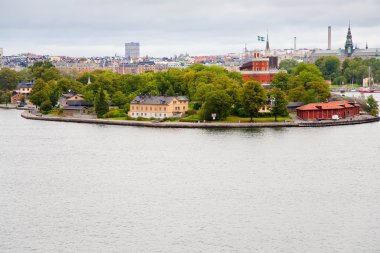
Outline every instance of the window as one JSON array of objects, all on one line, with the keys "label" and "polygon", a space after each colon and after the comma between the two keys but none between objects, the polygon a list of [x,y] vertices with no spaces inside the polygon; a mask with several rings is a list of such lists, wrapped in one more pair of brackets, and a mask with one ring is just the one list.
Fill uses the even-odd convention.
[{"label": "window", "polygon": [[132,116],[134,116],[134,113],[132,113]]},{"label": "window", "polygon": [[152,111],[152,107],[150,107],[150,111]]},{"label": "window", "polygon": [[164,114],[164,117],[166,117],[166,114]]},{"label": "window", "polygon": [[157,111],[157,107],[155,107],[154,110]]},{"label": "window", "polygon": [[148,107],[145,107],[146,112],[148,109]]},{"label": "window", "polygon": [[164,107],[164,111],[166,111],[166,107]]},{"label": "window", "polygon": [[185,110],[185,106],[183,106],[183,110]]},{"label": "window", "polygon": [[159,111],[161,111],[161,107],[159,107]]}]

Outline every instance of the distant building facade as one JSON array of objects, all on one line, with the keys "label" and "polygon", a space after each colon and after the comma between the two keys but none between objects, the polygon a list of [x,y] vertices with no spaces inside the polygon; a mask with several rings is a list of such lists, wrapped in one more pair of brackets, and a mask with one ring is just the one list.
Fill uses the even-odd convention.
[{"label": "distant building facade", "polygon": [[[358,57],[363,59],[376,58],[380,58],[380,48],[368,48],[368,44],[367,44],[365,49],[360,49],[356,47],[354,47],[354,44],[351,30],[350,23],[349,25],[346,37],[346,41],[344,47],[344,49],[326,50],[316,50],[312,53],[311,57],[311,61],[314,62],[319,58],[327,56],[334,56],[338,58],[342,61],[348,57]],[[329,42],[329,45],[331,45],[331,42]],[[330,33],[329,36],[331,36]]]},{"label": "distant building facade", "polygon": [[130,59],[135,59],[140,57],[140,43],[138,42],[132,42],[128,43],[125,43],[125,58]]},{"label": "distant building facade", "polygon": [[188,109],[188,104],[189,100],[183,96],[176,96],[172,97],[164,96],[152,96],[147,95],[143,96],[137,96],[130,104],[130,110],[128,114],[131,117],[135,118],[139,117],[148,118],[163,118],[180,117],[184,115]]},{"label": "distant building facade", "polygon": [[3,48],[0,48],[0,67],[2,67],[3,63]]}]

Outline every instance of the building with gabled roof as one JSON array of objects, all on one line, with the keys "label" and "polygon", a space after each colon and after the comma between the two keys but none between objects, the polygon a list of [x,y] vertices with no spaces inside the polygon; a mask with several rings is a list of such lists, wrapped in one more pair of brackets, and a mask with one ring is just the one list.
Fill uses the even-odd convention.
[{"label": "building with gabled roof", "polygon": [[360,114],[360,106],[356,103],[343,100],[342,101],[338,101],[318,103],[312,103],[301,106],[296,109],[298,117],[303,120],[321,120],[332,119],[334,114],[340,118],[344,118],[356,116]]},{"label": "building with gabled roof", "polygon": [[130,110],[128,114],[131,117],[135,118],[139,117],[148,118],[161,118],[180,117],[184,115],[188,109],[188,105],[189,101],[186,97],[182,96],[157,96],[146,95],[142,96],[137,96],[130,104]]}]

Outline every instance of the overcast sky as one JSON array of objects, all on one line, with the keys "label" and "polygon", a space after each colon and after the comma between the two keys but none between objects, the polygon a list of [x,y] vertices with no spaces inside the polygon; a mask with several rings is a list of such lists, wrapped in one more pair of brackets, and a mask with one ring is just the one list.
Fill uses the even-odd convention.
[{"label": "overcast sky", "polygon": [[380,0],[374,0],[260,0],[99,0],[0,0],[0,47],[4,48],[4,55],[18,54],[25,52],[54,55],[85,56],[124,55],[124,42],[137,41],[141,43],[141,54],[153,56],[169,56],[186,52],[192,55],[208,55],[241,52],[246,42],[249,49],[261,49],[265,47],[264,42],[257,42],[257,35],[265,36],[268,28],[271,48],[293,48],[293,37],[297,37],[298,48],[327,48],[327,26],[332,25],[332,48],[343,48],[348,25],[350,19],[354,43],[363,48],[368,40],[369,47],[380,47]]}]

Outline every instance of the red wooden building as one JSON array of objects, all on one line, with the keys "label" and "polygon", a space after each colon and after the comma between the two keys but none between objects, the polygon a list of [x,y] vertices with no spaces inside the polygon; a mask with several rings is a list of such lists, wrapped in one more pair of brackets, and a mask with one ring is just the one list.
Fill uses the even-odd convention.
[{"label": "red wooden building", "polygon": [[338,115],[339,118],[345,118],[354,116],[359,115],[360,107],[358,104],[349,102],[342,100],[344,101],[339,101],[320,103],[313,103],[301,106],[296,109],[298,117],[303,120],[309,120],[328,119],[332,119],[334,115]]},{"label": "red wooden building", "polygon": [[275,75],[279,73],[278,66],[278,57],[262,57],[259,52],[254,52],[254,56],[252,61],[245,63],[240,68],[241,73],[244,81],[251,80],[255,80],[261,83],[270,83]]}]

